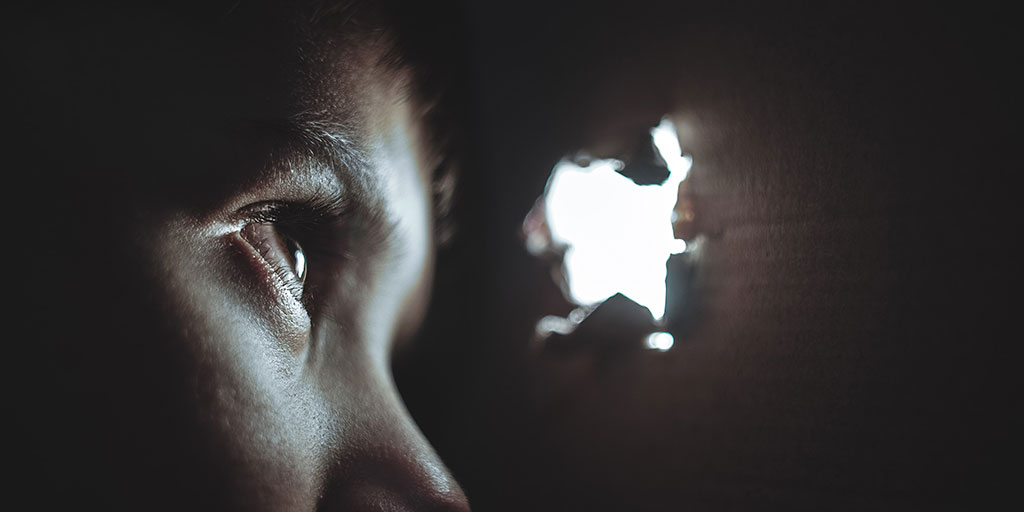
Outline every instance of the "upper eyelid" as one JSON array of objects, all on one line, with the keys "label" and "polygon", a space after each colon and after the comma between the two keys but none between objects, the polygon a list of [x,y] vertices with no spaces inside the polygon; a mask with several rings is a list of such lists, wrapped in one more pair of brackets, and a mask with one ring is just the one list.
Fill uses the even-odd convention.
[{"label": "upper eyelid", "polygon": [[353,198],[364,194],[359,190],[372,180],[364,162],[348,136],[327,137],[329,126],[298,120],[262,120],[248,121],[229,130],[224,137],[226,154],[238,153],[250,155],[241,160],[235,159],[239,166],[229,173],[230,177],[223,185],[212,184],[230,193],[200,213],[200,222],[204,224],[238,220],[238,212],[248,205],[270,200],[285,202],[301,202],[313,199],[341,197]]},{"label": "upper eyelid", "polygon": [[[321,218],[345,218],[357,223],[373,235],[371,242],[388,243],[396,228],[383,203],[382,183],[366,160],[353,149],[351,140],[344,137],[329,136],[333,127],[318,123],[314,120],[256,123],[250,127],[275,141],[267,145],[267,160],[235,180],[243,185],[212,211],[208,211],[198,219],[207,234],[218,235],[238,231],[246,222],[284,220],[279,214],[283,212],[298,212],[303,206],[308,212],[332,212],[336,215],[321,215]],[[272,207],[261,213],[260,208]]]},{"label": "upper eyelid", "polygon": [[270,213],[280,210],[282,205],[323,204],[345,204],[350,203],[351,194],[332,170],[313,165],[285,168],[275,165],[273,169],[257,171],[257,175],[223,201],[214,209],[199,217],[199,223],[209,231],[216,233],[236,231],[247,222],[256,221]]},{"label": "upper eyelid", "polygon": [[348,216],[351,211],[351,204],[345,197],[338,195],[330,196],[314,196],[298,201],[288,201],[272,200],[262,201],[244,206],[237,213],[239,220],[246,222],[266,222],[270,223],[314,221],[324,219],[333,220]]},{"label": "upper eyelid", "polygon": [[239,213],[242,227],[252,223],[262,223],[273,224],[282,235],[294,239],[303,246],[306,252],[314,252],[324,255],[348,258],[348,238],[354,218],[348,204],[343,198],[313,198],[300,202],[265,201],[244,207]]}]

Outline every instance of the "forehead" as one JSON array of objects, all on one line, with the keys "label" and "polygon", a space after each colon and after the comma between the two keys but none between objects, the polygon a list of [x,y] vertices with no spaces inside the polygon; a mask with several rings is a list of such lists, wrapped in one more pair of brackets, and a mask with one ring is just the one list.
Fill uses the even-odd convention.
[{"label": "forehead", "polygon": [[241,6],[224,15],[199,17],[178,14],[150,13],[147,20],[124,20],[111,34],[123,33],[124,37],[108,37],[106,51],[124,59],[121,71],[138,81],[139,93],[161,94],[153,103],[168,102],[190,114],[204,117],[219,116],[238,119],[283,118],[313,111],[330,112],[348,119],[359,115],[367,92],[378,90],[382,84],[394,83],[393,76],[383,81],[381,74],[392,74],[395,70],[382,62],[391,47],[387,31],[376,19],[335,16],[315,17],[309,10],[256,6]]},{"label": "forehead", "polygon": [[372,13],[337,10],[326,11],[242,2],[232,9],[161,9],[76,13],[39,20],[25,28],[22,36],[36,52],[23,58],[29,73],[40,85],[41,107],[50,120],[72,119],[70,130],[53,130],[54,136],[78,158],[100,154],[104,170],[93,179],[108,177],[121,189],[136,184],[166,191],[175,184],[228,176],[227,167],[258,167],[270,152],[288,153],[288,137],[309,128],[344,139],[356,147],[372,139],[376,114],[390,103],[405,100],[406,73],[391,62],[391,32]]}]

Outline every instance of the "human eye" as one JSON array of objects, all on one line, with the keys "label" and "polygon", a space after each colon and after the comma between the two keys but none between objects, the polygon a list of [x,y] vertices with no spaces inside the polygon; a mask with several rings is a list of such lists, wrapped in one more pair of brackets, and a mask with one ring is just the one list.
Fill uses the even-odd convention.
[{"label": "human eye", "polygon": [[241,225],[237,235],[250,246],[262,266],[266,281],[283,296],[291,299],[310,313],[313,307],[318,284],[337,271],[347,257],[346,235],[348,228],[348,210],[342,200],[333,198],[298,201],[265,201],[249,205],[240,210]]},{"label": "human eye", "polygon": [[240,236],[252,246],[278,279],[284,288],[288,290],[298,301],[302,302],[307,269],[307,264],[305,252],[301,244],[292,236],[284,232],[278,224],[271,222],[252,222],[245,225],[240,231]]}]

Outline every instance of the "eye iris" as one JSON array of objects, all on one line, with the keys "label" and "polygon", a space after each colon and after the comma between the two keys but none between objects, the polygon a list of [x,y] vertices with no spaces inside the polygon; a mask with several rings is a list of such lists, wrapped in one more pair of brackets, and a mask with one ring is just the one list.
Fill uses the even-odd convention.
[{"label": "eye iris", "polygon": [[284,233],[273,223],[252,223],[241,229],[241,235],[287,282],[300,285],[304,284],[308,267],[308,263],[303,249],[297,241]]},{"label": "eye iris", "polygon": [[303,249],[295,240],[288,238],[287,243],[288,251],[290,255],[294,272],[297,279],[300,283],[304,282],[306,274],[306,260]]}]

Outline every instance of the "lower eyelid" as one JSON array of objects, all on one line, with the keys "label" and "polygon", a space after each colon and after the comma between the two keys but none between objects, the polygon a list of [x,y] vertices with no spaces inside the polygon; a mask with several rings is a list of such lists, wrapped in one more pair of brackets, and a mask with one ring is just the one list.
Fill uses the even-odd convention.
[{"label": "lower eyelid", "polygon": [[312,320],[306,308],[298,298],[286,288],[282,278],[248,241],[244,239],[239,230],[225,236],[226,248],[238,271],[233,280],[239,287],[239,294],[240,305],[253,309],[252,319],[261,323],[270,330],[270,335],[293,354],[298,355],[308,346],[312,327]]},{"label": "lower eyelid", "polygon": [[[302,300],[303,292],[303,275],[293,262],[292,248],[290,244],[291,238],[280,232],[270,223],[250,223],[243,227],[239,233],[260,255],[267,264],[277,273],[284,285],[297,299]],[[302,249],[298,242],[294,242],[296,253],[301,254]],[[302,260],[303,272],[307,263],[303,255]]]},{"label": "lower eyelid", "polygon": [[250,224],[235,233],[234,237],[244,250],[246,254],[247,265],[259,276],[265,287],[269,288],[276,299],[287,310],[299,309],[304,311],[304,307],[301,301],[302,295],[302,285],[288,276],[290,270],[282,267],[282,262],[277,262],[271,251],[278,250],[268,246],[266,241],[253,234],[254,227]]},{"label": "lower eyelid", "polygon": [[236,232],[227,241],[234,248],[233,252],[240,272],[235,282],[240,286],[239,305],[252,311],[249,320],[267,331],[266,340],[285,350],[294,356],[299,356],[309,347],[313,325],[312,318],[305,306],[286,286],[280,275],[261,257],[253,247]]}]

